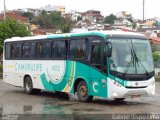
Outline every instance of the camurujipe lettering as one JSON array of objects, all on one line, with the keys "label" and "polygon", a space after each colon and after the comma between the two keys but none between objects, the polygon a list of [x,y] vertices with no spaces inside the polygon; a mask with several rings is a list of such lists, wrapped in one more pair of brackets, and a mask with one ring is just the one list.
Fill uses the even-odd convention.
[{"label": "camurujipe lettering", "polygon": [[25,71],[42,71],[42,64],[32,64],[26,63],[28,64],[23,64],[15,63],[15,70],[20,71],[18,70]]}]

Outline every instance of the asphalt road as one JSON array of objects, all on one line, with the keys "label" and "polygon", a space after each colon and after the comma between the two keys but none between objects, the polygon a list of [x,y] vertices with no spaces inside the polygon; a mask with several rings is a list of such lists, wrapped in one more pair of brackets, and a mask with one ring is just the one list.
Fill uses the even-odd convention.
[{"label": "asphalt road", "polygon": [[[66,94],[57,94],[53,92],[42,91],[39,95],[29,95],[25,94],[22,88],[18,88],[5,83],[1,80],[0,81],[0,112],[1,114],[0,119],[6,120],[6,118],[11,118],[17,120],[17,119],[21,120],[22,118],[27,120],[35,117],[35,120],[38,119],[50,119],[52,118],[60,120],[61,119],[74,119],[78,120],[83,119],[94,120],[94,119],[98,120],[105,119],[117,119],[120,118],[121,120],[124,114],[128,115],[130,116],[124,116],[127,117],[140,119],[138,118],[130,115],[137,115],[141,114],[146,115],[154,115],[154,118],[160,120],[160,82],[156,82],[156,95],[153,97],[148,97],[136,99],[126,99],[125,101],[121,102],[116,102],[112,100],[96,99],[89,103],[84,103],[77,101],[77,100],[74,96],[70,96],[70,97]],[[142,119],[145,117],[141,115]],[[120,114],[122,116],[116,116]]]}]

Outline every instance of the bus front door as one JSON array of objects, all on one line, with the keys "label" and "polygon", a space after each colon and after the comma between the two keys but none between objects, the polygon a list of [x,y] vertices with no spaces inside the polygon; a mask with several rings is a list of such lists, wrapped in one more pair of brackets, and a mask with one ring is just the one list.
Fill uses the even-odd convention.
[{"label": "bus front door", "polygon": [[93,96],[106,97],[107,93],[107,85],[106,87],[107,78],[104,72],[105,72],[104,69],[105,64],[104,60],[105,62],[104,53],[104,45],[100,44],[92,44],[91,47],[90,63],[91,67],[90,68],[90,78],[91,82],[90,89],[92,92],[92,94]]}]

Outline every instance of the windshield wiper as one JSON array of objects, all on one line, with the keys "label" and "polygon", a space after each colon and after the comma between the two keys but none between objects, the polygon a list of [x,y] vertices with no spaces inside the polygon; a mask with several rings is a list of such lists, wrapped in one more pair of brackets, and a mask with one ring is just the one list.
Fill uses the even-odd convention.
[{"label": "windshield wiper", "polygon": [[135,50],[133,46],[133,42],[131,41],[132,46],[131,51],[131,60],[128,64],[127,66],[128,68],[125,72],[125,74],[129,71],[130,67],[128,67],[132,64],[130,63],[133,63],[133,68],[135,65],[135,73],[137,73],[137,65],[139,68],[139,61],[140,63],[143,67],[146,73],[146,75],[149,75],[149,73],[141,61],[141,59],[140,61],[136,54]]},{"label": "windshield wiper", "polygon": [[[143,67],[146,73],[146,75],[149,75],[149,73],[143,64],[141,60],[138,59],[140,58],[138,58],[134,48],[133,45],[133,43],[131,41],[132,45],[132,49],[135,59],[135,66],[136,64],[136,63],[140,63]],[[137,69],[136,70],[137,72]]]},{"label": "windshield wiper", "polygon": [[134,50],[132,48],[131,50],[131,60],[126,66],[128,69],[124,72],[125,74],[129,72],[128,71],[130,70],[131,67],[130,66],[132,63],[134,68],[135,65],[136,69],[136,74],[137,72],[137,66],[136,68],[138,61],[138,59],[136,55]]}]

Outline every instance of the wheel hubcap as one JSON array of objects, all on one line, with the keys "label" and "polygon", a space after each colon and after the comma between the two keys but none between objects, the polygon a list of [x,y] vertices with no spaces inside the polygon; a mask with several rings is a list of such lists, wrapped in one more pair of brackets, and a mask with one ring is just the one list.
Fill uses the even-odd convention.
[{"label": "wheel hubcap", "polygon": [[27,91],[29,91],[31,87],[31,84],[28,80],[26,83],[26,87]]},{"label": "wheel hubcap", "polygon": [[85,97],[87,94],[87,90],[85,86],[81,86],[80,88],[80,92],[81,96]]}]

